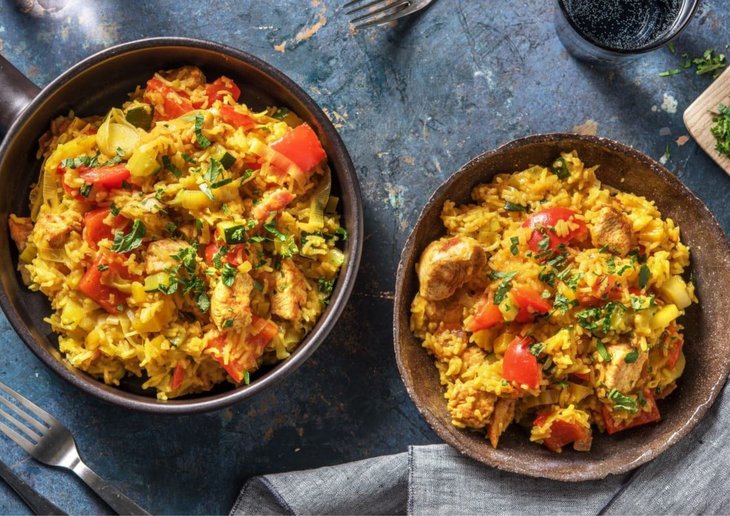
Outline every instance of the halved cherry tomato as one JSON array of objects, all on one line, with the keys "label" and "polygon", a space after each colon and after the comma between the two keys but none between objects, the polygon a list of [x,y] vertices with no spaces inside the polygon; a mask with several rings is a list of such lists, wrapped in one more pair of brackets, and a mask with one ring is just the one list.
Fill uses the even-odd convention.
[{"label": "halved cherry tomato", "polygon": [[279,211],[286,207],[290,203],[294,200],[295,195],[285,189],[279,189],[264,195],[260,202],[253,207],[252,216],[259,222],[263,221],[269,217],[270,213]]},{"label": "halved cherry tomato", "polygon": [[[587,433],[586,429],[576,423],[566,421],[559,419],[555,419],[550,427],[551,436],[543,440],[543,444],[552,451],[557,452],[561,450],[563,446],[585,438]],[[544,423],[547,416],[542,415],[536,418],[532,425],[539,426]]]},{"label": "halved cherry tomato", "polygon": [[514,382],[519,385],[525,385],[531,389],[535,389],[539,387],[541,376],[541,371],[536,358],[530,351],[530,345],[534,343],[534,339],[530,337],[516,337],[508,346],[503,359],[503,366],[502,375],[506,380]]},{"label": "halved cherry tomato", "polygon": [[[573,218],[577,213],[569,208],[561,207],[552,207],[537,213],[530,215],[527,220],[523,223],[523,227],[535,228],[528,242],[528,247],[534,252],[544,252],[548,249],[540,249],[540,243],[547,236],[549,240],[549,249],[556,252],[561,244],[567,244],[573,241],[583,241],[588,235],[587,225],[582,221]],[[553,229],[558,222],[562,220],[569,220],[572,218],[577,227],[564,236],[560,237],[555,233]]]},{"label": "halved cherry tomato", "polygon": [[121,264],[112,260],[101,257],[95,260],[88,268],[78,284],[78,290],[93,300],[105,310],[111,314],[119,314],[119,306],[126,301],[128,295],[111,286],[104,284],[103,280],[108,274],[115,273],[122,277],[129,279],[130,277],[128,269]]},{"label": "halved cherry tomato", "polygon": [[621,285],[618,280],[618,277],[614,275],[606,275],[594,283],[589,294],[583,293],[579,293],[577,297],[580,304],[586,306],[597,306],[609,300],[613,301],[617,301],[622,298]]},{"label": "halved cherry tomato", "polygon": [[327,157],[320,141],[313,129],[307,123],[303,123],[272,144],[271,148],[285,156],[294,163],[305,173],[309,172]]},{"label": "halved cherry tomato", "polygon": [[[243,263],[248,257],[243,244],[228,244],[226,246],[228,250],[225,255],[222,256],[222,262],[237,267]],[[204,255],[206,263],[212,266],[215,255],[219,252],[222,247],[223,246],[214,241],[208,244],[205,248]]]},{"label": "halved cherry tomato", "polygon": [[511,294],[515,302],[519,306],[519,311],[515,319],[518,323],[527,323],[533,320],[535,315],[539,315],[547,313],[551,310],[552,306],[549,302],[541,297],[540,293],[530,287],[520,287],[522,288],[512,290]]},{"label": "halved cherry tomato", "polygon": [[146,101],[154,106],[154,120],[168,120],[179,117],[193,110],[194,108],[186,93],[181,91],[178,91],[163,83],[160,79],[154,77],[147,82],[145,93],[143,96]]},{"label": "halved cherry tomato", "polygon": [[601,410],[606,430],[609,435],[628,429],[643,425],[660,421],[661,417],[659,410],[654,397],[650,390],[644,390],[644,398],[649,406],[649,411],[642,410],[632,419],[618,423],[614,421],[609,408],[606,404],[602,404]]},{"label": "halved cherry tomato", "polygon": [[93,168],[81,165],[76,169],[80,177],[86,183],[98,187],[109,189],[121,188],[125,180],[130,177],[130,173],[125,164],[119,164],[115,165],[99,167]]},{"label": "halved cherry tomato", "polygon": [[99,241],[105,238],[109,239],[113,238],[113,230],[122,228],[127,224],[127,219],[120,215],[115,216],[112,220],[112,225],[107,225],[104,221],[110,213],[110,209],[106,208],[100,208],[87,212],[84,216],[84,222],[83,235],[84,239],[92,248],[96,249]]},{"label": "halved cherry tomato", "polygon": [[503,323],[504,320],[501,312],[498,306],[494,304],[492,300],[487,297],[485,297],[477,303],[474,316],[466,328],[468,331],[475,332],[493,327]]},{"label": "halved cherry tomato", "polygon": [[183,361],[180,361],[176,366],[173,375],[171,386],[173,390],[177,389],[181,386],[185,376],[185,370]]},{"label": "halved cherry tomato", "polygon": [[237,102],[240,96],[241,90],[232,79],[222,76],[211,83],[206,84],[205,90],[209,100],[208,106],[211,106],[215,100],[222,99],[226,93],[230,93],[233,100]]},{"label": "halved cherry tomato", "polygon": [[237,112],[233,106],[227,105],[222,105],[220,108],[220,118],[225,122],[236,127],[250,128],[256,125],[256,122],[250,117],[248,115]]}]

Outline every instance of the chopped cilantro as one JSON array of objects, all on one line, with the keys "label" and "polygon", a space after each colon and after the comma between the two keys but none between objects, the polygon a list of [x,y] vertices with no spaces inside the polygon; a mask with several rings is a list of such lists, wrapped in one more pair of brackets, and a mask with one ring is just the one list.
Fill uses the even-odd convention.
[{"label": "chopped cilantro", "polygon": [[[492,275],[497,277],[502,277],[502,280],[499,285],[495,293],[494,300],[495,304],[499,304],[503,301],[507,294],[512,288],[511,282],[517,273],[516,271],[509,273],[505,273],[493,272]],[[498,274],[501,276],[496,276]]]},{"label": "chopped cilantro", "polygon": [[553,306],[554,310],[558,311],[559,313],[564,314],[575,304],[575,301],[570,300],[565,296],[559,292],[557,292],[554,299]]},{"label": "chopped cilantro", "polygon": [[224,263],[221,273],[221,280],[223,284],[229,288],[233,286],[235,279],[236,275],[239,271],[228,263]]},{"label": "chopped cilantro", "polygon": [[174,222],[170,222],[165,225],[164,229],[167,234],[171,236],[174,235],[177,230],[177,226]]},{"label": "chopped cilantro", "polygon": [[230,227],[224,229],[224,239],[227,244],[240,244],[246,242],[246,229],[244,225],[239,225]]},{"label": "chopped cilantro", "polygon": [[244,171],[244,172],[240,179],[239,185],[242,186],[253,174],[254,170],[249,168]]},{"label": "chopped cilantro", "polygon": [[189,155],[186,153],[182,153],[181,156],[183,159],[185,161],[189,163],[194,164],[195,162],[194,158],[193,158]]},{"label": "chopped cilantro", "polygon": [[204,122],[204,115],[201,113],[195,113],[194,131],[197,142],[200,147],[204,149],[210,146],[211,144],[210,140],[203,135],[202,130]]},{"label": "chopped cilantro", "polygon": [[282,120],[288,116],[290,112],[290,110],[284,107],[281,107],[276,110],[272,115],[272,117],[278,119],[278,120]]},{"label": "chopped cilantro", "polygon": [[638,284],[639,288],[643,289],[647,286],[650,275],[650,270],[646,264],[642,264],[639,270],[638,279]]},{"label": "chopped cilantro", "polygon": [[630,364],[636,362],[639,356],[639,352],[635,349],[630,352],[626,354],[624,358],[625,362]]},{"label": "chopped cilantro", "polygon": [[274,235],[276,239],[280,241],[284,241],[287,239],[287,235],[284,234],[279,231],[276,225],[276,222],[272,220],[263,226],[265,230]]},{"label": "chopped cilantro", "polygon": [[722,104],[720,104],[718,108],[718,114],[713,117],[713,124],[710,129],[711,133],[716,138],[716,143],[715,150],[719,153],[724,155],[730,157],[730,107]]},{"label": "chopped cilantro", "polygon": [[536,357],[540,355],[544,350],[545,346],[543,343],[539,342],[532,344],[529,349],[530,353]]},{"label": "chopped cilantro", "polygon": [[510,246],[510,251],[513,256],[516,256],[519,252],[519,238],[516,236],[514,236],[510,238],[511,245]]},{"label": "chopped cilantro", "polygon": [[340,226],[335,230],[335,234],[339,236],[340,237],[342,241],[347,241],[349,236],[348,232],[345,228]]},{"label": "chopped cilantro", "polygon": [[567,166],[566,160],[562,156],[553,162],[552,167],[552,171],[556,174],[559,179],[565,179],[570,176],[570,172]]},{"label": "chopped cilantro", "polygon": [[110,207],[110,211],[113,216],[115,216],[119,215],[120,211],[120,208],[113,203],[112,203]]},{"label": "chopped cilantro", "polygon": [[146,233],[146,228],[144,224],[141,220],[135,220],[129,233],[125,235],[121,230],[115,232],[112,247],[112,251],[118,253],[127,253],[141,246],[142,240]]},{"label": "chopped cilantro", "polygon": [[200,183],[199,188],[208,198],[209,199],[214,201],[215,197],[209,185],[205,183]]},{"label": "chopped cilantro", "polygon": [[727,66],[725,55],[720,53],[715,53],[714,49],[707,49],[701,57],[694,58],[692,62],[696,67],[696,74],[701,75],[713,73],[713,78],[719,76],[721,70]]},{"label": "chopped cilantro", "polygon": [[89,197],[90,194],[92,190],[93,186],[92,184],[85,183],[80,187],[79,191],[80,195],[84,197]]},{"label": "chopped cilantro", "polygon": [[319,291],[325,294],[330,294],[332,291],[334,286],[334,282],[333,280],[329,280],[322,278],[321,277],[318,281],[318,285]]},{"label": "chopped cilantro", "polygon": [[210,183],[214,183],[220,176],[223,173],[224,169],[223,165],[219,161],[211,157],[208,168],[205,174],[204,173],[204,178]]},{"label": "chopped cilantro", "polygon": [[163,169],[167,170],[172,173],[176,177],[181,177],[182,173],[180,169],[175,166],[170,160],[169,156],[163,156],[162,159]]},{"label": "chopped cilantro", "polygon": [[661,77],[665,77],[675,75],[681,73],[682,69],[674,68],[676,69],[672,69],[661,72],[658,75]]},{"label": "chopped cilantro", "polygon": [[626,410],[632,413],[638,412],[637,402],[629,396],[625,395],[616,389],[614,387],[608,394],[608,399],[612,401],[615,408]]},{"label": "chopped cilantro", "polygon": [[603,342],[599,340],[598,340],[596,344],[596,347],[599,354],[603,360],[603,361],[607,362],[611,362],[612,358],[612,357],[606,348]]},{"label": "chopped cilantro", "polygon": [[205,292],[202,292],[197,295],[195,300],[197,305],[201,312],[205,313],[209,310],[210,306],[210,300],[208,296]]},{"label": "chopped cilantro", "polygon": [[527,206],[506,201],[504,205],[504,209],[507,211],[527,212],[528,209]]},{"label": "chopped cilantro", "polygon": [[107,271],[109,269],[109,265],[100,263],[100,264],[97,265],[97,270],[101,272]]}]

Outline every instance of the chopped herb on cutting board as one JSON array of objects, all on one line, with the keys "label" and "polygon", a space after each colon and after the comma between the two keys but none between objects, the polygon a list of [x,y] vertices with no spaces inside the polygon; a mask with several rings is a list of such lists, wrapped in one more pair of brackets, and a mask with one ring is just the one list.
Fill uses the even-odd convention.
[{"label": "chopped herb on cutting board", "polygon": [[712,134],[716,140],[716,148],[717,152],[726,156],[730,157],[730,107],[722,104],[718,105],[718,113],[713,118],[713,124],[710,129]]}]

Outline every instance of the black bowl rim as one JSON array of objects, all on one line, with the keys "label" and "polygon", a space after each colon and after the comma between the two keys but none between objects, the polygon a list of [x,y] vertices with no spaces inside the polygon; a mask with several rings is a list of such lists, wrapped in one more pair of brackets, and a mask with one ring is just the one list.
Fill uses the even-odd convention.
[{"label": "black bowl rim", "polygon": [[702,420],[721,392],[730,374],[730,356],[721,357],[724,362],[721,376],[713,381],[712,386],[689,418],[667,439],[662,439],[658,446],[653,446],[633,460],[612,468],[605,468],[600,464],[595,464],[583,469],[576,469],[566,474],[513,464],[505,454],[502,461],[496,458],[502,451],[493,449],[494,455],[482,456],[460,442],[460,433],[449,432],[449,427],[442,424],[442,418],[427,407],[418,403],[415,387],[409,372],[402,360],[401,348],[405,343],[400,331],[399,319],[402,303],[410,304],[409,300],[403,299],[406,274],[414,274],[413,270],[406,270],[406,263],[414,250],[416,229],[421,222],[425,213],[434,203],[443,202],[445,193],[455,183],[459,182],[470,168],[501,153],[534,143],[557,143],[567,139],[584,141],[626,154],[646,164],[652,171],[666,181],[678,185],[686,197],[701,207],[716,232],[725,236],[724,241],[727,252],[730,255],[730,243],[726,234],[713,214],[700,199],[671,172],[652,158],[630,146],[612,139],[591,135],[581,135],[573,133],[546,133],[530,135],[510,141],[492,150],[484,152],[471,159],[440,184],[424,205],[403,248],[397,271],[393,318],[394,352],[400,375],[409,396],[420,413],[427,423],[441,439],[461,453],[477,461],[504,471],[535,477],[570,482],[602,479],[608,476],[628,472],[654,459],[682,439]]},{"label": "black bowl rim", "polygon": [[314,117],[326,136],[333,144],[335,155],[329,155],[330,162],[336,162],[349,181],[348,185],[340,185],[344,192],[349,187],[351,194],[352,226],[348,237],[347,260],[340,273],[329,307],[329,312],[322,315],[320,321],[292,355],[251,384],[214,395],[178,400],[163,401],[107,386],[90,376],[73,372],[47,350],[45,346],[34,339],[4,289],[0,285],[0,305],[12,327],[34,354],[55,373],[79,389],[106,402],[136,411],[164,414],[191,414],[217,410],[250,397],[272,386],[294,371],[311,356],[335,325],[342,313],[353,290],[362,253],[364,228],[362,198],[356,171],[342,139],[325,113],[306,92],[284,73],[261,59],[243,51],[212,41],[181,37],[152,37],[122,43],[100,51],[78,62],[43,88],[14,122],[4,136],[0,150],[1,160],[19,128],[35,115],[36,109],[45,99],[77,74],[110,58],[123,54],[158,47],[186,47],[218,52],[224,60],[227,56],[246,63],[259,70],[280,84],[303,104],[310,115]]}]

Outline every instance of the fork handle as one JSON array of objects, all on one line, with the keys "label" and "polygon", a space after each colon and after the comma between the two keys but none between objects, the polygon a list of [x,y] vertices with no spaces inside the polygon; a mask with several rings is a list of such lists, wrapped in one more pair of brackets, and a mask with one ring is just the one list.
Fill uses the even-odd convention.
[{"label": "fork handle", "polygon": [[149,513],[142,508],[112,485],[98,475],[80,460],[72,467],[73,472],[75,473],[100,497],[118,514],[123,515],[149,515]]},{"label": "fork handle", "polygon": [[8,467],[4,464],[0,462],[0,476],[5,481],[36,515],[66,515],[63,511],[49,500],[44,497],[37,492],[29,485],[19,477]]}]

